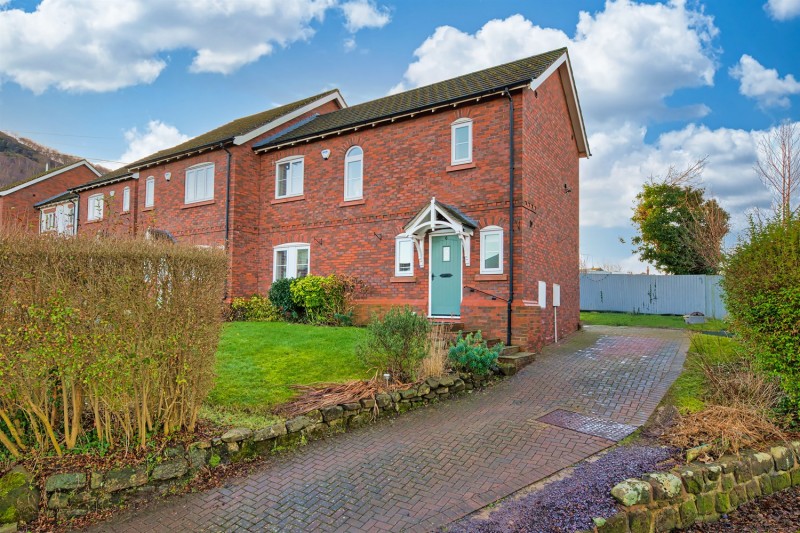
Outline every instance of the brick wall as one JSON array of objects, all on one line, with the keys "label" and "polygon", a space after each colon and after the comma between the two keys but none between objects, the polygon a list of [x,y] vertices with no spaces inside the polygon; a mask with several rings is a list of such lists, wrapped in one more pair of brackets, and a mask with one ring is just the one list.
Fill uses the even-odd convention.
[{"label": "brick wall", "polygon": [[28,186],[0,198],[0,224],[18,226],[32,232],[38,233],[39,227],[39,211],[33,207],[37,203],[64,192],[69,188],[77,186],[97,178],[97,175],[84,165],[80,166],[53,176],[40,182]]}]

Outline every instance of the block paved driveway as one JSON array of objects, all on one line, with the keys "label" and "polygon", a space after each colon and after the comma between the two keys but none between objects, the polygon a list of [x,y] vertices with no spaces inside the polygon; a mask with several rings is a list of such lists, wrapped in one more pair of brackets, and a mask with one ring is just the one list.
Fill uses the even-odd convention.
[{"label": "block paved driveway", "polygon": [[638,426],[644,424],[682,368],[688,343],[687,334],[680,331],[590,327],[549,348],[517,375],[489,389],[383,421],[366,428],[314,443],[284,456],[275,458],[247,477],[229,480],[224,486],[205,492],[168,499],[135,512],[124,512],[108,522],[95,526],[92,531],[135,532],[234,531],[427,531],[441,527],[614,444],[614,440],[548,424],[536,419],[558,410],[577,413],[602,424]]}]

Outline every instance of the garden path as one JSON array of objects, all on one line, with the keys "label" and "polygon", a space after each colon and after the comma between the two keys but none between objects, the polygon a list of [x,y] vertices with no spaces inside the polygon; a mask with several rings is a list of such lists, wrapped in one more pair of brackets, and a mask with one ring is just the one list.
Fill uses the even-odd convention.
[{"label": "garden path", "polygon": [[108,522],[93,527],[91,531],[133,532],[232,531],[427,531],[441,527],[610,446],[647,420],[682,368],[688,344],[686,331],[590,326],[547,349],[517,375],[489,389],[422,409],[326,440],[314,442],[296,451],[271,460],[256,472],[209,491],[169,499],[133,512],[123,512]]}]

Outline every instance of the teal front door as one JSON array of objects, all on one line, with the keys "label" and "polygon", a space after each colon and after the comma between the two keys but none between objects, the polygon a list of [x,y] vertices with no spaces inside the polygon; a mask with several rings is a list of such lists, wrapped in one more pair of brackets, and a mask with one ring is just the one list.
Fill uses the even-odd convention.
[{"label": "teal front door", "polygon": [[430,295],[430,305],[431,315],[438,316],[460,316],[460,307],[462,290],[461,267],[461,242],[457,235],[446,235],[444,236],[432,236],[431,245],[430,282],[431,286]]}]

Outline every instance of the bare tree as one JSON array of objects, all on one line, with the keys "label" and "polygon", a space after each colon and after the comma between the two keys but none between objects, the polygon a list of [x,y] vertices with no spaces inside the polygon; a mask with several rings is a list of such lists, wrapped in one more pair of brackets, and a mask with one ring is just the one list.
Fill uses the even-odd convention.
[{"label": "bare tree", "polygon": [[792,210],[792,200],[800,185],[800,128],[797,123],[792,123],[787,121],[763,136],[758,145],[758,160],[754,168],[760,179],[773,195],[776,213],[785,224],[794,214],[796,210]]},{"label": "bare tree", "polygon": [[690,210],[690,219],[687,223],[687,231],[686,236],[689,241],[689,245],[706,265],[719,268],[722,263],[724,255],[722,244],[724,238],[730,230],[729,219],[729,214],[719,205],[715,199],[710,199],[699,205],[694,209]]},{"label": "bare tree", "polygon": [[685,169],[679,170],[673,165],[669,166],[666,176],[661,180],[657,180],[654,176],[650,178],[651,182],[660,182],[667,185],[679,187],[694,186],[701,181],[703,172],[707,163],[708,155],[688,165]]}]

